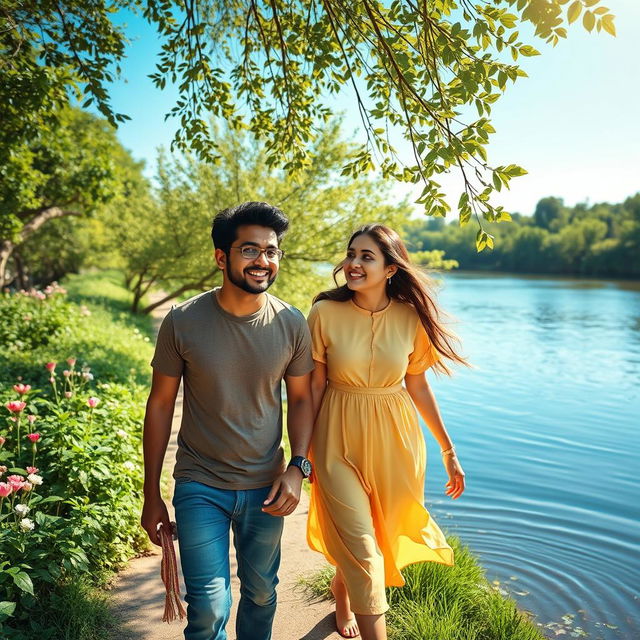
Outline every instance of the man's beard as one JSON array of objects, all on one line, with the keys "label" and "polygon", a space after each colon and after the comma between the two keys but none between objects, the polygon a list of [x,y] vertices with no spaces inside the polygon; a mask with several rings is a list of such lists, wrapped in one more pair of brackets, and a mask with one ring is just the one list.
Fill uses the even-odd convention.
[{"label": "man's beard", "polygon": [[258,287],[252,287],[244,278],[236,276],[230,268],[227,272],[229,279],[235,286],[248,293],[256,295],[264,292],[274,283],[277,277],[277,274],[270,278],[268,276],[266,286],[262,285]]}]

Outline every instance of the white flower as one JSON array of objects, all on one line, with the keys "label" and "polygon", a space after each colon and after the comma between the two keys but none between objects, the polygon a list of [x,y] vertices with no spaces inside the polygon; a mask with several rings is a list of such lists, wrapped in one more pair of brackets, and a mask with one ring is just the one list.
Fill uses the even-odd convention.
[{"label": "white flower", "polygon": [[136,466],[133,462],[129,461],[125,461],[123,464],[123,467],[128,470],[131,471],[135,470]]},{"label": "white flower", "polygon": [[19,504],[15,505],[14,509],[17,514],[21,516],[26,516],[26,515],[30,510],[29,506],[25,504]]},{"label": "white flower", "polygon": [[94,379],[94,377],[92,373],[88,372],[83,372],[82,375],[83,379],[87,381],[90,381]]},{"label": "white flower", "polygon": [[121,429],[120,429],[116,431],[116,435],[120,438],[126,439],[127,437],[128,439],[128,433],[125,431]]},{"label": "white flower", "polygon": [[44,482],[42,476],[35,474],[29,474],[26,479],[34,485],[40,485]]},{"label": "white flower", "polygon": [[35,524],[31,519],[27,518],[23,518],[20,522],[20,526],[23,531],[30,531],[34,529],[35,525]]}]

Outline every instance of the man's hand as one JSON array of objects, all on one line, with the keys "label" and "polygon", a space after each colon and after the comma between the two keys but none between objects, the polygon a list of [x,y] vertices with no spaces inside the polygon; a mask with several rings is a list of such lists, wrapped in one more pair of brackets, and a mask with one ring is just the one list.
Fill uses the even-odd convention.
[{"label": "man's hand", "polygon": [[161,545],[158,529],[158,524],[162,524],[166,531],[171,531],[169,516],[167,508],[162,498],[158,496],[154,498],[145,498],[141,519],[141,524],[149,536],[152,543],[159,546]]},{"label": "man's hand", "polygon": [[299,504],[303,476],[299,469],[294,466],[290,466],[274,483],[271,488],[269,494],[263,504],[263,511],[274,516],[286,516],[291,514]]}]

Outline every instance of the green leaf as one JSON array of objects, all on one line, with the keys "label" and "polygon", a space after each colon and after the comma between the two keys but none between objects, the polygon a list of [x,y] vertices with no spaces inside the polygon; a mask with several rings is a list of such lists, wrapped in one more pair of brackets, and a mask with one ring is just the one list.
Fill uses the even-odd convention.
[{"label": "green leaf", "polygon": [[582,10],[583,6],[581,0],[575,0],[570,6],[567,13],[568,21],[569,24],[573,23],[579,16]]},{"label": "green leaf", "polygon": [[583,25],[590,33],[595,25],[595,18],[594,14],[590,11],[586,11],[583,17]]},{"label": "green leaf", "polygon": [[9,617],[14,613],[16,607],[16,603],[7,601],[0,601],[0,616]]},{"label": "green leaf", "polygon": [[602,17],[602,26],[606,32],[613,36],[616,36],[616,32],[614,22],[614,17],[611,13]]},{"label": "green leaf", "polygon": [[14,575],[13,578],[14,582],[19,589],[32,595],[34,594],[33,588],[33,584],[31,579],[27,573],[21,571]]},{"label": "green leaf", "polygon": [[540,55],[540,52],[533,47],[529,45],[525,45],[519,48],[519,50],[521,54],[527,57],[530,57]]}]

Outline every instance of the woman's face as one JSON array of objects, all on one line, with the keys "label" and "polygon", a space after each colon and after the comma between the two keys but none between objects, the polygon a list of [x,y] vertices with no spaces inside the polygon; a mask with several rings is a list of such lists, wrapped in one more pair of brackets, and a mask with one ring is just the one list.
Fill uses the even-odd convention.
[{"label": "woman's face", "polygon": [[396,272],[396,267],[392,265],[386,265],[382,252],[374,240],[368,234],[361,234],[354,239],[348,248],[346,257],[343,263],[343,270],[348,288],[354,291],[372,291],[376,289],[384,290],[388,277]]}]

